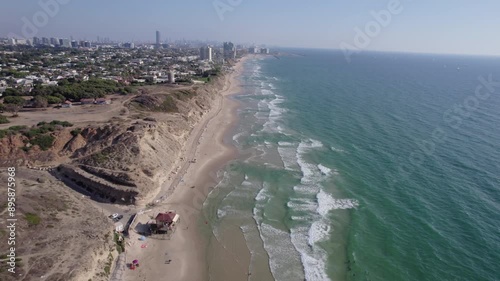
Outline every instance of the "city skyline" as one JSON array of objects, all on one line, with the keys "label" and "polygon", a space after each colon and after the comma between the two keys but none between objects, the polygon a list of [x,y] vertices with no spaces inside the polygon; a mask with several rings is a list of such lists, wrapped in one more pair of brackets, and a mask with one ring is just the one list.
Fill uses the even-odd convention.
[{"label": "city skyline", "polygon": [[[354,3],[344,3],[340,1],[321,1],[314,5],[294,1],[290,2],[278,1],[271,3],[260,1],[197,1],[193,3],[169,3],[162,1],[152,1],[146,5],[140,5],[134,2],[124,1],[117,5],[113,2],[103,3],[92,0],[84,2],[55,0],[45,0],[38,3],[17,2],[10,4],[16,8],[0,11],[0,37],[32,35],[39,37],[77,38],[92,41],[99,37],[124,42],[157,42],[152,32],[159,31],[163,36],[161,43],[183,39],[221,42],[229,40],[238,43],[287,47],[385,51],[456,54],[500,55],[500,39],[494,36],[496,26],[500,26],[500,18],[494,16],[500,8],[500,3],[493,1],[484,1],[473,3],[463,0],[445,3],[420,2],[405,0],[365,0]],[[101,9],[91,9],[98,4]]]}]

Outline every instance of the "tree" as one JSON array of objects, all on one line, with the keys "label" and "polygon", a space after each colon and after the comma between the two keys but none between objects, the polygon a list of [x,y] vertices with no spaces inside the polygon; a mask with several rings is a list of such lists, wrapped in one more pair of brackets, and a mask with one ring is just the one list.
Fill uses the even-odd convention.
[{"label": "tree", "polygon": [[19,111],[22,107],[21,105],[13,104],[7,104],[6,107],[6,111],[12,114],[12,117],[17,117]]},{"label": "tree", "polygon": [[7,88],[6,90],[5,88],[4,96],[19,96],[21,95],[21,91],[17,89],[13,88]]},{"label": "tree", "polygon": [[48,96],[46,97],[49,104],[56,104],[63,103],[61,102],[65,99],[63,97],[62,99],[56,96]]},{"label": "tree", "polygon": [[4,104],[12,104],[22,106],[24,105],[25,101],[22,97],[18,96],[6,96],[4,99]]},{"label": "tree", "polygon": [[36,108],[44,108],[48,106],[48,101],[45,97],[41,96],[35,96],[33,100],[33,106]]},{"label": "tree", "polygon": [[0,124],[5,124],[9,123],[9,121],[5,116],[1,115],[0,116]]}]

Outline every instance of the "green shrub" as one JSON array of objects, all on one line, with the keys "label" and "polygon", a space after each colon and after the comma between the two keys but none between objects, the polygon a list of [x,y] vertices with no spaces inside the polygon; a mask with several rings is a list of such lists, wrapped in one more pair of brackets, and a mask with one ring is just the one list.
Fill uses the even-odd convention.
[{"label": "green shrub", "polygon": [[27,129],[27,126],[21,125],[17,126],[12,126],[7,129],[14,132],[16,132]]},{"label": "green shrub", "polygon": [[52,147],[53,144],[56,138],[50,135],[39,135],[32,139],[31,142],[34,145],[38,145],[43,151],[47,150]]},{"label": "green shrub", "polygon": [[178,110],[176,103],[172,96],[166,96],[164,101],[158,109],[161,111],[166,112],[177,112]]},{"label": "green shrub", "polygon": [[52,125],[60,125],[64,127],[69,127],[73,126],[73,124],[66,121],[65,121],[54,120],[49,123]]},{"label": "green shrub", "polygon": [[27,221],[29,226],[39,225],[38,224],[40,223],[41,219],[38,215],[31,213],[27,213],[25,214],[25,218]]},{"label": "green shrub", "polygon": [[78,135],[82,132],[81,128],[76,128],[78,129],[75,129],[70,132],[73,137],[77,136]]},{"label": "green shrub", "polygon": [[6,124],[11,122],[7,119],[8,118],[2,115],[0,115],[0,124]]},{"label": "green shrub", "polygon": [[47,96],[46,98],[49,104],[58,104],[63,102],[63,99],[59,98],[61,97],[53,96]]},{"label": "green shrub", "polygon": [[7,104],[24,105],[25,101],[22,97],[18,96],[6,96],[4,99],[4,103]]}]

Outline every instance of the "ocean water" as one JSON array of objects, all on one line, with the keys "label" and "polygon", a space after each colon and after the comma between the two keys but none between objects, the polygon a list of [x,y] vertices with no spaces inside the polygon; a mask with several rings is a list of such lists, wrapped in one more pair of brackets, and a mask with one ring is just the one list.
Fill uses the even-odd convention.
[{"label": "ocean water", "polygon": [[256,57],[247,61],[241,81],[244,89],[236,98],[241,102],[240,119],[232,139],[241,155],[228,166],[216,193],[210,195],[204,206],[214,238],[230,251],[232,242],[223,235],[226,231],[240,232],[244,237],[251,256],[248,280],[462,280],[466,281],[500,280],[500,83],[487,85],[487,80],[500,81],[500,58],[388,53],[361,53],[348,63],[340,52],[319,50],[287,50],[294,55],[279,57]]}]

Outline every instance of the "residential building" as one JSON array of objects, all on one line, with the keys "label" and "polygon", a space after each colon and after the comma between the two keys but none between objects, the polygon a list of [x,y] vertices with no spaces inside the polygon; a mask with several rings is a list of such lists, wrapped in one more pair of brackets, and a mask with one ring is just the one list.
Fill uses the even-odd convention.
[{"label": "residential building", "polygon": [[168,79],[169,83],[174,84],[175,82],[175,73],[174,71],[170,71],[168,74]]},{"label": "residential building", "polygon": [[249,48],[248,52],[252,54],[256,54],[260,53],[260,49],[255,47],[250,47],[252,48]]},{"label": "residential building", "polygon": [[59,45],[62,47],[69,48],[71,47],[71,43],[69,39],[59,39]]},{"label": "residential building", "polygon": [[133,49],[135,48],[135,44],[133,43],[124,43],[123,46],[124,48]]},{"label": "residential building", "polygon": [[211,62],[212,60],[212,47],[208,46],[204,47],[201,47],[200,50],[200,59],[202,60],[206,60]]},{"label": "residential building", "polygon": [[223,53],[224,59],[235,59],[236,57],[236,49],[233,43],[231,42],[224,42],[223,45]]},{"label": "residential building", "polygon": [[56,46],[60,45],[59,42],[60,41],[56,38],[52,38],[54,37],[50,38],[50,44]]}]

